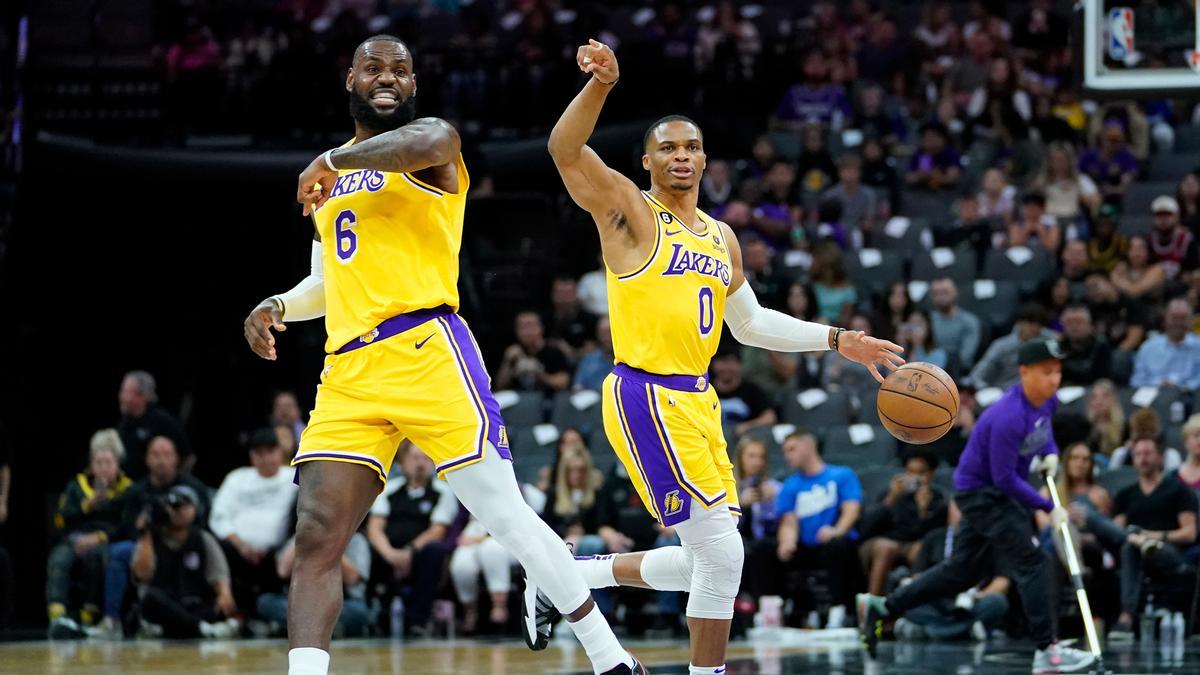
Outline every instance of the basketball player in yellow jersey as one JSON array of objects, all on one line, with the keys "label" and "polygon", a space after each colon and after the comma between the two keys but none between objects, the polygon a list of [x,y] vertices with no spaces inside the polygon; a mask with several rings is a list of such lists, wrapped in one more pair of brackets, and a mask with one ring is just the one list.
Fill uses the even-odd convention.
[{"label": "basketball player in yellow jersey", "polygon": [[549,150],[573,200],[594,216],[605,263],[616,366],[603,387],[603,410],[606,433],[651,515],[677,532],[683,545],[636,553],[576,559],[590,587],[626,585],[690,593],[686,614],[691,635],[691,674],[723,674],[726,644],[745,552],[735,522],[740,513],[733,475],[722,434],[719,402],[705,375],[725,321],[739,342],[778,351],[836,350],[848,359],[867,365],[881,382],[877,364],[893,369],[903,364],[899,346],[852,331],[801,321],[761,307],[742,273],[740,245],[730,228],[696,209],[700,182],[705,163],[702,133],[695,123],[681,116],[669,116],[652,125],[645,136],[643,167],[650,173],[650,190],[643,192],[621,174],[607,167],[587,144],[605,100],[620,76],[616,59],[611,49],[593,40],[578,49],[577,65],[592,76],[550,133]]},{"label": "basketball player in yellow jersey", "polygon": [[[458,316],[457,274],[468,179],[457,132],[442,119],[414,119],[416,82],[410,50],[397,38],[378,34],[358,46],[345,82],[355,123],[355,139],[316,158],[300,176],[297,196],[316,226],[311,275],[292,290],[265,300],[245,320],[245,333],[252,349],[263,358],[275,359],[275,341],[270,329],[283,330],[286,322],[325,317],[328,350],[315,405],[295,459],[298,484],[295,566],[288,595],[289,671],[292,675],[326,674],[330,637],[342,604],[341,555],[384,484],[398,446],[406,437],[430,456],[459,499],[521,563],[558,610],[567,614],[597,673],[637,674],[646,672],[618,643],[561,541],[525,503],[513,473],[505,429],[478,350],[467,324]],[[526,638],[533,647],[544,646],[543,637],[529,629]],[[416,551],[409,547],[398,554],[410,564]]]}]

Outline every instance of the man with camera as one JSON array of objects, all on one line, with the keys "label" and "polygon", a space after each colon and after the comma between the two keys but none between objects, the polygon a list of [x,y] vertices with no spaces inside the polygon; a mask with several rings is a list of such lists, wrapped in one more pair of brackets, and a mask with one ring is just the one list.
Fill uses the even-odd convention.
[{"label": "man with camera", "polygon": [[161,627],[165,638],[229,638],[237,634],[238,622],[233,617],[237,610],[231,590],[228,564],[216,539],[197,524],[199,496],[194,489],[186,485],[175,485],[164,496],[151,502],[146,527],[140,532],[134,553],[131,568],[135,580],[140,584],[142,616],[145,621]]}]

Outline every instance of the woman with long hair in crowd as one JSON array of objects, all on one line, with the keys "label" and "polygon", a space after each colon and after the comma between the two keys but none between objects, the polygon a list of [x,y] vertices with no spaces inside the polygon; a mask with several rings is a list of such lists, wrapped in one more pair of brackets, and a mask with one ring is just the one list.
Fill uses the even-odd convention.
[{"label": "woman with long hair in crowd", "polygon": [[593,466],[590,454],[585,449],[569,448],[562,454],[547,500],[545,520],[567,542],[573,545],[576,555],[584,556],[608,553],[608,546],[600,535],[600,529],[608,520],[605,500],[597,497],[602,478]]},{"label": "woman with long hair in crowd", "polygon": [[1128,250],[1124,259],[1117,263],[1110,276],[1111,281],[1125,297],[1148,302],[1156,302],[1161,300],[1166,278],[1165,269],[1158,263],[1153,261],[1149,241],[1144,235],[1135,235],[1130,238]]},{"label": "woman with long hair in crowd", "polygon": [[1114,383],[1107,379],[1099,379],[1093,385],[1089,393],[1085,415],[1092,428],[1088,440],[1106,464],[1114,450],[1122,444],[1125,424],[1125,414]]},{"label": "woman with long hair in crowd", "polygon": [[948,356],[945,350],[934,345],[930,319],[923,309],[914,307],[907,316],[901,328],[896,340],[904,349],[905,354],[910,361],[917,361],[930,363],[941,368],[947,368]]},{"label": "woman with long hair in crowd", "polygon": [[1088,176],[1078,171],[1076,153],[1071,145],[1060,141],[1051,143],[1046,152],[1046,158],[1040,171],[1035,177],[1030,187],[1045,195],[1046,203],[1046,213],[1058,219],[1077,219],[1082,216],[1094,214],[1102,199],[1095,182]]},{"label": "woman with long hair in crowd", "polygon": [[1182,177],[1177,187],[1176,200],[1180,207],[1180,221],[1195,234],[1200,233],[1200,175],[1194,172],[1189,172]]},{"label": "woman with long hair in crowd", "polygon": [[1186,458],[1176,471],[1177,478],[1194,491],[1200,491],[1200,412],[1190,416],[1183,426],[1182,430],[1186,452]]},{"label": "woman with long hair in crowd", "polygon": [[902,281],[896,281],[889,288],[886,296],[875,303],[879,308],[874,317],[872,323],[875,330],[875,335],[884,340],[895,341],[905,320],[914,308],[914,304],[908,292],[907,284]]},{"label": "woman with long hair in crowd", "polygon": [[773,536],[778,523],[776,499],[781,483],[770,476],[768,447],[762,440],[749,436],[743,436],[737,443],[734,461],[734,470],[740,502],[744,514],[739,523],[739,529],[745,538],[752,542],[764,540]]},{"label": "woman with long hair in crowd", "polygon": [[817,321],[837,325],[846,324],[841,319],[847,305],[853,306],[858,300],[857,292],[846,271],[842,251],[832,242],[824,242],[814,249],[811,271],[812,287],[817,303]]}]

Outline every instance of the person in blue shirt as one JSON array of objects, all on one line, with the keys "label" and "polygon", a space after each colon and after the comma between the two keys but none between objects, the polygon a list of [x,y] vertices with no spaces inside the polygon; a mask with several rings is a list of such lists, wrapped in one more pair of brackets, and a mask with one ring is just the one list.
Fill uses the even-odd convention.
[{"label": "person in blue shirt", "polygon": [[782,445],[788,465],[795,471],[783,483],[776,499],[776,512],[780,517],[774,561],[767,556],[760,557],[757,577],[763,584],[784,579],[783,569],[792,568],[822,568],[827,570],[833,605],[830,609],[827,627],[842,627],[858,567],[855,558],[859,536],[854,527],[861,513],[862,491],[859,479],[849,467],[826,464],[821,457],[815,435],[806,431],[799,431],[787,436]]},{"label": "person in blue shirt", "polygon": [[1032,673],[1073,672],[1087,668],[1094,660],[1092,653],[1059,645],[1054,637],[1050,561],[1034,541],[1029,508],[1047,512],[1056,528],[1068,519],[1066,510],[1040,494],[1027,481],[1031,465],[1044,475],[1053,475],[1058,466],[1058,451],[1050,423],[1058,404],[1056,394],[1061,382],[1063,349],[1055,339],[1039,337],[1021,344],[1018,355],[1020,381],[979,416],[954,475],[955,501],[963,514],[951,556],[886,597],[861,593],[856,599],[864,645],[873,659],[885,616],[900,616],[911,609],[937,599],[954,596],[980,582],[984,559],[999,558],[1005,563],[1021,597],[1031,636],[1036,643]]},{"label": "person in blue shirt", "polygon": [[1167,305],[1163,321],[1163,332],[1147,339],[1136,353],[1133,375],[1129,383],[1134,387],[1155,387],[1169,385],[1189,391],[1200,389],[1200,337],[1192,332],[1193,320],[1193,310],[1187,299],[1182,297],[1171,300]]}]

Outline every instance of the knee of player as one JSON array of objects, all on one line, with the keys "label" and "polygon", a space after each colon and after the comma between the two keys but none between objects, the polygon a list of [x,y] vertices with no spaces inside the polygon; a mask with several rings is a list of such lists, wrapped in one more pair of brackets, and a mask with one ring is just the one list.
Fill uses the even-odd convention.
[{"label": "knee of player", "polygon": [[714,588],[723,588],[732,582],[731,591],[735,591],[740,580],[745,557],[744,545],[740,536],[735,531],[723,537],[693,548],[693,583],[711,584]]},{"label": "knee of player", "polygon": [[318,503],[298,504],[295,537],[295,543],[298,565],[307,560],[318,561],[331,557],[336,563],[340,558],[344,543],[343,538],[339,536],[342,525],[332,506]]}]

